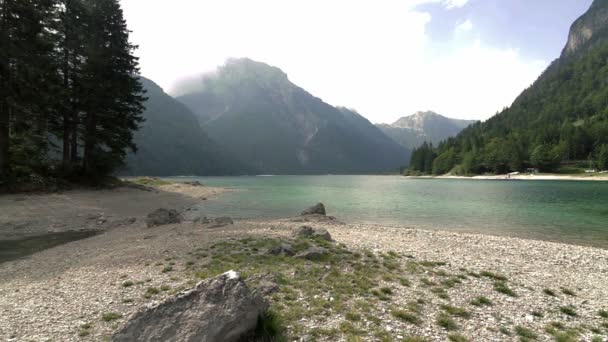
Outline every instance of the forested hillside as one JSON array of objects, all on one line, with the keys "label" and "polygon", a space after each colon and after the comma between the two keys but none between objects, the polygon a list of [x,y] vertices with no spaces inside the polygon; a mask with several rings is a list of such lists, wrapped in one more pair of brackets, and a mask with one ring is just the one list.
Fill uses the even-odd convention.
[{"label": "forested hillside", "polygon": [[136,150],[132,135],[142,123],[144,94],[138,76],[138,59],[132,54],[135,48],[129,41],[129,32],[118,0],[17,0],[19,1],[0,1],[0,186],[21,181],[31,182],[50,177],[75,178],[94,180],[109,174],[122,164],[128,150]]},{"label": "forested hillside", "polygon": [[524,170],[530,166],[548,172],[557,171],[561,166],[568,165],[591,168],[608,169],[608,45],[605,41],[608,33],[608,2],[596,0],[588,12],[573,25],[568,44],[561,57],[552,63],[533,85],[519,96],[512,105],[486,122],[473,125],[454,138],[441,143],[438,148],[425,145],[413,153],[410,170],[440,174],[451,172],[456,174],[501,173]]}]

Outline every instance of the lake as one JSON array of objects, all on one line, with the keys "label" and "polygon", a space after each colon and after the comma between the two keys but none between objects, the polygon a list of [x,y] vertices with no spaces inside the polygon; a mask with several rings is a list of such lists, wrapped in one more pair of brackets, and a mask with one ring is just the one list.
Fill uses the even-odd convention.
[{"label": "lake", "polygon": [[493,180],[414,179],[397,176],[259,176],[255,177],[209,177],[179,178],[179,180],[197,180],[209,186],[234,188],[239,191],[227,193],[200,204],[209,216],[226,215],[238,218],[282,218],[296,215],[305,208],[320,201],[326,205],[328,213],[346,222],[352,222],[503,235],[563,242],[608,248],[608,182],[562,181],[515,181]]}]

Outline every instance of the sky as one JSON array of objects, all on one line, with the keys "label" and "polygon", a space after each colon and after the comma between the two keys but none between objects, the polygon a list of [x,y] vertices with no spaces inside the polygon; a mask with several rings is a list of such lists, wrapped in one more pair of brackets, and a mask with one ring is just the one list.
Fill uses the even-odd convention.
[{"label": "sky", "polygon": [[550,62],[559,56],[566,42],[570,24],[590,7],[592,0],[277,0],[121,0],[133,43],[140,46],[136,53],[140,58],[141,74],[157,83],[172,95],[178,95],[179,83],[198,75],[213,71],[229,58],[246,57],[281,68],[292,82],[332,105],[353,108],[374,123],[390,123],[413,112],[431,110],[453,118],[485,120],[512,103],[515,98],[537,78]]}]

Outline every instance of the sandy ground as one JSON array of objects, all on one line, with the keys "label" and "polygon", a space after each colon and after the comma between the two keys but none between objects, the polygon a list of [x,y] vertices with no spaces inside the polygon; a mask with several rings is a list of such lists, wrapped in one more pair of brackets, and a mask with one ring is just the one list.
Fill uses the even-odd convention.
[{"label": "sandy ground", "polygon": [[[0,341],[97,341],[106,339],[142,306],[193,285],[194,280],[186,264],[197,250],[221,239],[249,236],[286,236],[302,224],[286,220],[242,220],[229,227],[211,229],[201,224],[187,223],[146,229],[144,221],[139,219],[134,224],[106,230],[102,234],[40,252],[23,259],[0,264]],[[335,239],[355,249],[368,249],[378,251],[395,251],[418,260],[444,261],[446,272],[456,273],[465,269],[469,272],[491,271],[506,275],[520,294],[516,299],[493,293],[491,282],[471,278],[461,287],[450,292],[454,304],[463,305],[475,295],[484,294],[495,302],[492,308],[463,323],[462,333],[479,341],[518,340],[515,336],[508,338],[488,328],[508,324],[522,324],[541,332],[550,321],[564,321],[571,325],[599,326],[604,321],[597,315],[600,309],[608,309],[608,250],[523,239],[390,227],[350,224],[313,223],[328,229]],[[7,220],[47,219],[51,222],[67,222],[81,214],[103,212],[106,217],[141,216],[158,207],[175,208],[186,207],[222,190],[206,188],[183,190],[179,192],[195,191],[192,198],[177,193],[149,192],[132,189],[92,192],[72,192],[56,195],[27,196],[23,201],[14,196],[0,198],[1,218]],[[445,340],[447,334],[433,324],[438,310],[428,310],[423,325],[412,327],[411,331],[434,340]],[[416,285],[398,296],[397,302],[403,302],[428,290]],[[574,290],[575,296],[559,295],[555,297],[542,296],[542,289],[553,289],[559,293],[561,287]],[[151,299],[144,298],[147,287],[163,287],[170,289]],[[577,317],[566,317],[560,314],[559,308],[568,305],[576,307]],[[123,317],[111,322],[102,321],[101,316],[110,312],[120,313]],[[88,336],[79,336],[83,323],[92,325]],[[546,310],[543,318],[532,317],[530,313],[539,308]],[[340,318],[333,317],[324,322],[310,322],[322,326]],[[385,324],[400,328],[388,317]],[[162,272],[163,268],[172,264],[172,272]],[[134,286],[124,287],[124,281],[134,281]],[[549,335],[542,335],[539,340],[550,340]],[[582,340],[592,340],[588,332]],[[608,326],[603,338],[608,340]]]},{"label": "sandy ground", "polygon": [[228,190],[206,187],[198,187],[176,184],[146,191],[134,188],[125,187],[111,190],[76,190],[53,194],[33,195],[0,195],[0,239],[20,238],[25,236],[40,235],[50,232],[59,232],[76,230],[104,230],[127,218],[143,219],[149,212],[161,207],[167,208],[182,209]]}]

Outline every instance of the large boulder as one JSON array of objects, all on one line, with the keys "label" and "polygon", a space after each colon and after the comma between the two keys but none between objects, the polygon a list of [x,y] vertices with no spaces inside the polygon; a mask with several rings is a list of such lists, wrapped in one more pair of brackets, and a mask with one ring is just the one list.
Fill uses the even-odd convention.
[{"label": "large boulder", "polygon": [[134,315],[121,330],[113,336],[113,341],[118,342],[158,341],[201,342],[224,341],[228,342],[248,340],[254,332],[259,318],[267,309],[267,304],[259,293],[251,292],[238,273],[231,271],[220,276],[202,281],[192,289],[181,293],[159,304],[145,308]]},{"label": "large boulder", "polygon": [[323,203],[319,203],[305,210],[301,213],[301,216],[314,215],[321,215],[325,216],[326,212],[325,207]]},{"label": "large boulder", "polygon": [[181,217],[179,213],[175,210],[171,209],[166,209],[162,208],[156,210],[148,215],[146,221],[147,227],[152,227],[165,225],[179,223],[181,222]]}]

